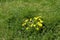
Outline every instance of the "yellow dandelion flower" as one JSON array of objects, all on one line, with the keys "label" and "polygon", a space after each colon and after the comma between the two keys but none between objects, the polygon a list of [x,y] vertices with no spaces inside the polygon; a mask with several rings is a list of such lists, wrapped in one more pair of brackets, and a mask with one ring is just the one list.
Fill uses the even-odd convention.
[{"label": "yellow dandelion flower", "polygon": [[36,23],[38,24],[38,26],[42,27],[43,26],[40,22]]},{"label": "yellow dandelion flower", "polygon": [[25,22],[28,22],[28,19],[26,19]]},{"label": "yellow dandelion flower", "polygon": [[40,28],[36,28],[37,32],[39,29]]},{"label": "yellow dandelion flower", "polygon": [[30,28],[28,27],[25,29],[28,30]]},{"label": "yellow dandelion flower", "polygon": [[25,26],[26,24],[27,23],[23,23],[22,26]]}]

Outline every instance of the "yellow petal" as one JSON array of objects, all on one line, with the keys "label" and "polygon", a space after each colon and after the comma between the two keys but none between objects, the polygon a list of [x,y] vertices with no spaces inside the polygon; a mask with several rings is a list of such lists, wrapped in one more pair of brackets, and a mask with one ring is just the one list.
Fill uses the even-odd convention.
[{"label": "yellow petal", "polygon": [[42,23],[44,22],[40,19],[38,20]]},{"label": "yellow petal", "polygon": [[36,20],[40,17],[34,17],[35,21]]},{"label": "yellow petal", "polygon": [[44,25],[40,24],[38,25],[41,27]]},{"label": "yellow petal", "polygon": [[42,22],[44,21],[40,20],[41,23],[44,23]]},{"label": "yellow petal", "polygon": [[28,19],[26,19],[25,22],[28,22]]},{"label": "yellow petal", "polygon": [[27,26],[26,30],[30,29],[28,28]]},{"label": "yellow petal", "polygon": [[39,29],[40,28],[36,28],[37,32]]},{"label": "yellow petal", "polygon": [[36,27],[35,23],[33,26]]},{"label": "yellow petal", "polygon": [[44,26],[39,22],[36,24],[41,27]]},{"label": "yellow petal", "polygon": [[33,24],[29,25],[32,27],[33,27]]},{"label": "yellow petal", "polygon": [[30,21],[32,21],[32,18],[30,18]]},{"label": "yellow petal", "polygon": [[25,26],[26,24],[27,23],[23,23],[22,26]]}]

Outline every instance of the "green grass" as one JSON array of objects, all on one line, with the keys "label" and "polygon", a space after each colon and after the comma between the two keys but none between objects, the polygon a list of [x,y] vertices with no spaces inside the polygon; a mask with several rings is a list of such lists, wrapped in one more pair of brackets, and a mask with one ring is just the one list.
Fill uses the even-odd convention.
[{"label": "green grass", "polygon": [[[0,40],[5,40],[3,39],[8,40],[60,40],[60,0],[9,0],[11,1],[7,0],[1,0],[0,3]],[[34,33],[27,32],[27,33],[22,31],[21,33],[21,22],[24,22],[22,20],[27,17],[34,17],[35,16],[42,16],[44,23],[46,26],[47,27],[46,30],[41,31],[43,32],[32,32]]]}]

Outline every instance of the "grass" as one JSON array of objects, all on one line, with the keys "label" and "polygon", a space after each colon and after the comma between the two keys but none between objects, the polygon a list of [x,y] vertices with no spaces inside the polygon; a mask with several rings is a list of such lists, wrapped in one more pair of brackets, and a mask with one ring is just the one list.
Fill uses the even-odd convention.
[{"label": "grass", "polygon": [[[60,40],[60,0],[11,0],[10,2],[9,0],[2,0],[0,1],[0,40]],[[42,16],[44,23],[46,25],[47,28],[46,28],[46,31],[44,30],[41,33],[40,32],[33,32],[33,33],[27,32],[27,33],[26,32],[23,32],[22,30],[20,30],[21,29],[21,22],[23,22],[22,20],[27,17]],[[22,31],[22,32],[21,32]]]}]

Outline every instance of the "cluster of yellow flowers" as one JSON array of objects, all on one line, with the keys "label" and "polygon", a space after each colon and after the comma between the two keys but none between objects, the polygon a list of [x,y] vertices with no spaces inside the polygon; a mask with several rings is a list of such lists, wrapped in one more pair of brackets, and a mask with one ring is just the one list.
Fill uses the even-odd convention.
[{"label": "cluster of yellow flowers", "polygon": [[43,23],[42,25],[43,21],[41,18],[41,16],[38,16],[33,18],[27,19],[25,19],[22,24],[23,27],[27,30],[31,29],[32,28],[36,29],[37,30],[41,30],[39,29],[43,27]]}]

